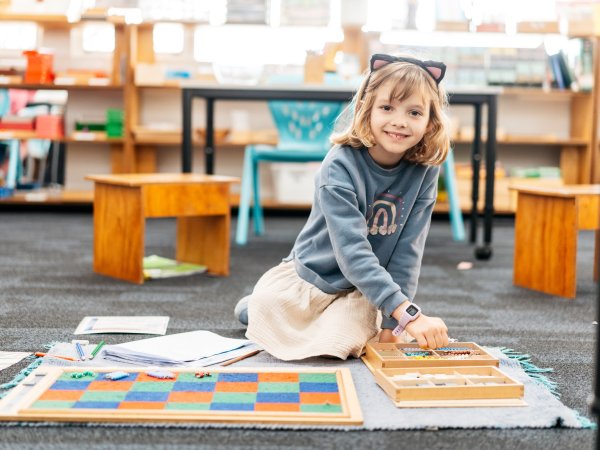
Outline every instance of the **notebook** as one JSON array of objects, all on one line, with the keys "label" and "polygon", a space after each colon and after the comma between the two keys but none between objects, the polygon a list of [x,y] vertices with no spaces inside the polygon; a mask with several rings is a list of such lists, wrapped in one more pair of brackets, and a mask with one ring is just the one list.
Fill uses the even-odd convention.
[{"label": "notebook", "polygon": [[174,365],[190,365],[194,366],[214,364],[241,356],[246,352],[250,353],[257,350],[259,346],[246,339],[239,339],[227,338],[205,330],[193,331],[145,339],[114,345],[105,346],[103,355],[105,359],[119,362],[143,365],[169,366]]}]

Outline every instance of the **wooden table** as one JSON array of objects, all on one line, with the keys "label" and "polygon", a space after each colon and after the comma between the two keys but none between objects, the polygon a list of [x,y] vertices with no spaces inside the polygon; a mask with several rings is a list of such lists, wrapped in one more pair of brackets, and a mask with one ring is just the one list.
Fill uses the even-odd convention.
[{"label": "wooden table", "polygon": [[230,185],[240,180],[232,177],[191,174],[123,174],[119,175],[91,175],[85,178],[95,182],[94,197],[94,272],[140,284],[144,281],[143,270],[145,218],[177,217],[177,235],[176,260],[206,265],[209,273],[225,276],[229,274],[230,238]]},{"label": "wooden table", "polygon": [[576,259],[578,230],[596,230],[594,274],[594,279],[598,281],[600,250],[600,185],[568,185],[570,186],[549,187],[515,186],[511,188],[518,192],[515,233],[514,270],[513,281],[515,285],[551,294],[569,298],[576,298]]},{"label": "wooden table", "polygon": [[[275,85],[253,86],[232,86],[203,83],[182,85],[182,173],[192,173],[192,117],[193,111],[192,104],[194,98],[203,98],[205,103],[206,137],[204,148],[205,166],[205,173],[214,174],[215,140],[215,102],[220,101],[259,101],[282,100],[315,101],[351,101],[357,86],[339,85]],[[479,178],[481,162],[483,156],[487,175],[495,174],[497,110],[497,97],[503,90],[494,86],[475,90],[465,89],[454,89],[449,96],[449,104],[454,105],[466,105],[474,107],[474,135],[471,159],[473,174],[471,198],[472,198],[470,239],[471,243],[477,243],[478,215],[477,206],[479,198]],[[494,176],[487,176],[485,184],[483,228],[483,244],[475,248],[475,256],[479,259],[489,259],[492,254],[492,234],[494,206]],[[487,138],[483,152],[482,132],[483,128],[482,112],[484,105],[487,110]]]}]

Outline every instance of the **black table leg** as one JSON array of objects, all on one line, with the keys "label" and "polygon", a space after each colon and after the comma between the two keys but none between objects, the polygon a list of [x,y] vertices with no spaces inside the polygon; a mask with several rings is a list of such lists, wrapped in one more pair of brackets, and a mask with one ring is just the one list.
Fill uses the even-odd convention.
[{"label": "black table leg", "polygon": [[471,157],[472,173],[472,192],[471,196],[472,200],[472,204],[470,218],[471,225],[470,228],[470,243],[476,243],[477,239],[478,217],[479,186],[480,174],[481,152],[481,130],[482,126],[481,103],[476,103],[474,106],[475,117],[474,118],[474,139]]},{"label": "black table leg", "polygon": [[210,175],[214,174],[214,149],[215,145],[214,140],[214,99],[208,98],[206,101],[206,139],[204,151],[205,155],[205,173]]},{"label": "black table leg", "polygon": [[483,246],[476,248],[475,252],[477,259],[489,259],[492,254],[491,242],[492,240],[492,226],[494,210],[494,191],[496,151],[496,130],[497,108],[497,101],[495,95],[488,97],[488,134],[486,144],[486,159],[485,163],[486,169],[486,182],[484,212],[484,239]]},{"label": "black table leg", "polygon": [[182,115],[183,119],[182,130],[182,173],[192,173],[192,150],[193,152],[192,143],[192,95],[188,90],[182,89]]}]

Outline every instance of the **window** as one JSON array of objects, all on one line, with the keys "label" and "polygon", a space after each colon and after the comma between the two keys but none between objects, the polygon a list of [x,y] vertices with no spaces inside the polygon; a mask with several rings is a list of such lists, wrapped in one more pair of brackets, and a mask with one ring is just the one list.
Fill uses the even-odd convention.
[{"label": "window", "polygon": [[[308,50],[322,50],[326,42],[339,42],[344,38],[341,26],[341,0],[250,0],[256,7],[243,21],[239,7],[245,0],[227,0],[226,8],[236,8],[226,10],[225,18],[226,24],[222,26],[197,26],[194,37],[194,57],[199,62],[224,62],[241,65],[250,64],[278,64],[303,65]],[[254,24],[263,13],[267,18],[259,20],[261,24]],[[230,23],[234,19],[243,23]],[[213,20],[212,25],[218,24]]]},{"label": "window", "polygon": [[84,24],[82,30],[82,48],[84,52],[93,53],[91,52],[106,53],[113,52],[115,47],[115,31],[113,25],[108,23],[92,23],[90,24]]},{"label": "window", "polygon": [[7,50],[31,50],[37,48],[38,30],[36,23],[24,22],[5,22],[0,24],[0,49]]},{"label": "window", "polygon": [[154,25],[153,32],[153,48],[156,53],[165,54],[179,54],[183,52],[184,46],[184,29],[182,24],[172,23],[158,23]]}]

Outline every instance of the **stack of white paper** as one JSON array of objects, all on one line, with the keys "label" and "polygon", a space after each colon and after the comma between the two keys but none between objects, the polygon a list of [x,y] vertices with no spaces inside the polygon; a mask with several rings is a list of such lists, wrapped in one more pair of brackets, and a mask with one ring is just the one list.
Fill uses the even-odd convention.
[{"label": "stack of white paper", "polygon": [[104,358],[109,360],[140,365],[153,365],[160,366],[183,365],[200,366],[214,364],[250,353],[258,348],[255,344],[246,339],[237,339],[227,338],[208,331],[200,330],[196,331],[176,334],[146,339],[104,347]]}]

